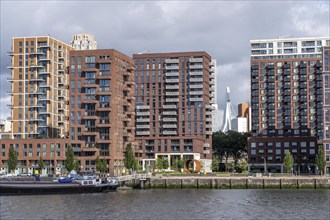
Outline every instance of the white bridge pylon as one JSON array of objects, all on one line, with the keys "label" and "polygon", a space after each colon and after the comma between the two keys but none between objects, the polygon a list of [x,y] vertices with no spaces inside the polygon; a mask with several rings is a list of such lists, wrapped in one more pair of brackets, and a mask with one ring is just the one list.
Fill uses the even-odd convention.
[{"label": "white bridge pylon", "polygon": [[224,126],[222,130],[222,132],[228,132],[226,131],[231,130],[231,126],[232,114],[233,112],[235,115],[235,111],[230,100],[230,88],[228,87],[226,87],[226,97],[227,99],[226,104],[225,115],[224,122],[225,122]]}]

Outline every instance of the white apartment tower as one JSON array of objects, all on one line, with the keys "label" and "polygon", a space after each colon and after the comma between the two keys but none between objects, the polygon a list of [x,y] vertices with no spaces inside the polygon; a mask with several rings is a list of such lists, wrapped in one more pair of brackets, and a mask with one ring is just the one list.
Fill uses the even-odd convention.
[{"label": "white apartment tower", "polygon": [[76,50],[96,50],[97,48],[97,43],[98,42],[94,41],[94,35],[83,33],[85,34],[77,34],[72,36],[72,40],[70,43],[71,46]]}]

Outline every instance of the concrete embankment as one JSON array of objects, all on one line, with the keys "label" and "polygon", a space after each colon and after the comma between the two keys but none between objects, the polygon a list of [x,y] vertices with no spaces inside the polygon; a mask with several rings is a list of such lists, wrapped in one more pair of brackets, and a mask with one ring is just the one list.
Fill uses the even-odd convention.
[{"label": "concrete embankment", "polygon": [[[147,188],[155,189],[159,188],[164,189],[231,189],[330,189],[330,178],[315,177],[317,178],[307,177],[263,177],[259,178],[255,177],[160,177],[154,177],[144,182],[143,188],[149,189]],[[125,186],[130,186],[139,188],[142,185],[137,182],[127,182]]]}]

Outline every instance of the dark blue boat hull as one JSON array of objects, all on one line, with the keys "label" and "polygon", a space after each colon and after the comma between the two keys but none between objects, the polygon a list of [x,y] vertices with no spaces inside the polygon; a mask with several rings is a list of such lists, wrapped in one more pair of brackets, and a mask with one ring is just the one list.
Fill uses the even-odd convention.
[{"label": "dark blue boat hull", "polygon": [[33,195],[56,194],[64,194],[87,193],[98,193],[103,192],[116,191],[118,185],[114,185],[104,184],[93,186],[95,185],[89,185],[83,186],[76,183],[47,183],[39,182],[25,183],[9,182],[4,183],[0,183],[0,196],[11,195]]}]

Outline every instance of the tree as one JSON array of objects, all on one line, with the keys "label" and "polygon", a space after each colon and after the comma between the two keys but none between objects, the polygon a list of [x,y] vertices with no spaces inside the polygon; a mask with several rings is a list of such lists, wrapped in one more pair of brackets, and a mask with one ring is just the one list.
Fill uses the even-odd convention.
[{"label": "tree", "polygon": [[168,169],[169,167],[169,163],[167,159],[165,159],[167,158],[163,159],[163,169]]},{"label": "tree", "polygon": [[99,156],[97,156],[96,161],[96,170],[100,172],[101,172],[103,164],[101,160],[100,161]]},{"label": "tree", "polygon": [[130,143],[126,147],[124,155],[124,163],[126,168],[129,169],[134,169],[135,160],[135,156]]},{"label": "tree", "polygon": [[218,172],[219,170],[219,165],[220,163],[217,157],[213,156],[212,159],[212,164],[211,165],[213,173],[214,172]]},{"label": "tree", "polygon": [[290,174],[291,169],[293,165],[294,160],[292,154],[291,155],[290,151],[287,151],[285,155],[284,161],[283,164],[284,168],[288,174],[289,172]]},{"label": "tree", "polygon": [[43,160],[42,156],[41,155],[38,162],[38,166],[40,170],[40,174],[42,174],[42,170],[44,169],[45,165],[44,161]]},{"label": "tree", "polygon": [[180,159],[178,159],[178,168],[180,172],[182,168],[183,170],[184,166],[184,159],[183,161],[180,157]]},{"label": "tree", "polygon": [[158,157],[156,161],[156,166],[158,170],[162,170],[163,168],[163,158],[159,157]]},{"label": "tree", "polygon": [[[68,145],[66,153],[65,167],[69,173],[73,170],[78,170],[79,168],[79,163],[77,163],[76,159],[74,155],[73,149],[72,149],[71,145]],[[78,164],[78,168],[77,169],[77,164]]]},{"label": "tree", "polygon": [[212,143],[213,157],[214,157],[219,160],[220,163],[225,159],[227,166],[229,157],[232,157],[234,160],[235,166],[237,166],[237,161],[244,157],[244,155],[247,151],[247,140],[250,135],[250,133],[241,133],[236,131],[232,131],[230,130],[225,133],[221,131],[215,132],[213,133],[212,138]]},{"label": "tree", "polygon": [[316,164],[320,171],[321,171],[321,175],[324,175],[325,165],[326,167],[325,153],[323,145],[319,145],[319,148],[318,155],[316,155]]},{"label": "tree", "polygon": [[239,167],[241,167],[239,168],[243,171],[247,170],[248,164],[246,160],[244,159],[242,159]]},{"label": "tree", "polygon": [[74,158],[74,170],[77,171],[80,169],[80,164],[76,155]]},{"label": "tree", "polygon": [[133,170],[140,170],[140,164],[138,159],[135,159],[134,163]]},{"label": "tree", "polygon": [[16,169],[18,162],[17,156],[17,152],[15,150],[13,146],[10,146],[9,150],[8,165],[9,172],[14,172],[15,168]]}]

